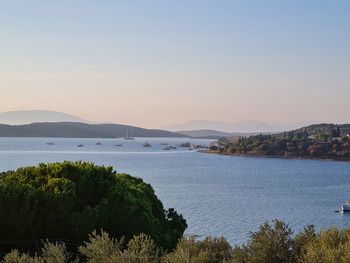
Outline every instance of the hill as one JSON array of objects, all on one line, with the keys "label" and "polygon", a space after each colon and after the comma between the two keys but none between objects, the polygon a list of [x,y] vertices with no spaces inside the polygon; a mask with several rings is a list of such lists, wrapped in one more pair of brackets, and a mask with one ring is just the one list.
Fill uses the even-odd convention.
[{"label": "hill", "polygon": [[293,157],[326,159],[345,160],[350,160],[350,124],[317,124],[277,134],[261,134],[248,137],[243,137],[231,139],[226,138],[218,140],[217,146],[211,145],[211,152],[215,153],[240,155],[261,156]]},{"label": "hill", "polygon": [[184,135],[163,130],[149,129],[125,125],[115,124],[89,124],[77,122],[61,122],[51,123],[48,122],[44,123],[36,123],[21,125],[10,125],[0,124],[0,137],[53,137],[76,138],[110,138],[125,137],[127,129],[132,130],[132,135],[135,137],[185,137]]},{"label": "hill", "polygon": [[60,112],[43,110],[28,110],[26,111],[12,111],[4,112],[0,113],[0,123],[2,124],[17,125],[34,123],[39,122],[87,122],[82,119],[78,117],[68,114]]},{"label": "hill", "polygon": [[231,123],[217,121],[195,120],[179,124],[163,127],[164,129],[172,131],[181,131],[204,130],[213,130],[231,133],[235,132],[240,133],[274,133],[283,131],[295,129],[310,124],[310,122],[306,123],[273,123],[261,121],[242,121]]}]

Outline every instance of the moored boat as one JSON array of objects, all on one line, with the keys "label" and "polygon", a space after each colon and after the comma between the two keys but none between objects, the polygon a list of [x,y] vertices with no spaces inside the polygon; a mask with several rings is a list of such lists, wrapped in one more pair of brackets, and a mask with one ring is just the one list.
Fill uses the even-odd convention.
[{"label": "moored boat", "polygon": [[130,128],[130,135],[129,132],[129,128],[127,128],[126,137],[124,137],[124,140],[133,140],[136,138],[132,137],[132,128]]},{"label": "moored boat", "polygon": [[349,212],[350,210],[350,200],[348,200],[342,204],[341,209],[343,212]]}]

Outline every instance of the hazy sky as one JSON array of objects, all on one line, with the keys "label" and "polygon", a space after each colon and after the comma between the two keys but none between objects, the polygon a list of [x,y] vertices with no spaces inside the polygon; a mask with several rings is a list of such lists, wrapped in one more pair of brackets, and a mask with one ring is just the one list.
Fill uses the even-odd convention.
[{"label": "hazy sky", "polygon": [[293,0],[287,1],[214,0],[152,1],[88,1],[68,0],[51,1],[1,0],[0,8],[0,111],[31,109],[45,109],[67,112],[89,120],[133,124],[148,127],[156,127],[196,119],[216,120],[232,122],[242,120],[257,120],[287,122],[318,120],[333,122],[350,122],[350,1]]}]

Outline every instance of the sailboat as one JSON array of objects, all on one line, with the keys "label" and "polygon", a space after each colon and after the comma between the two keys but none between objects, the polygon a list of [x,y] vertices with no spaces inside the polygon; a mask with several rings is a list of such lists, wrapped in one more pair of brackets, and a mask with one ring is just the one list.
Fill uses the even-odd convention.
[{"label": "sailboat", "polygon": [[132,137],[132,128],[130,128],[131,132],[130,130],[130,137],[129,134],[129,128],[127,128],[126,137],[124,137],[124,140],[134,140],[134,137]]}]

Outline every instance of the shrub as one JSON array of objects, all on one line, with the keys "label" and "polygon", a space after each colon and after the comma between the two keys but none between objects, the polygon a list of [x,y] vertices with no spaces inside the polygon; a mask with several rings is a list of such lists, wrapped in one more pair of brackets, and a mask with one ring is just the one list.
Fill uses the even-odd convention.
[{"label": "shrub", "polygon": [[66,249],[65,245],[48,243],[44,243],[44,245],[41,252],[42,256],[35,256],[31,257],[29,254],[21,253],[17,250],[13,250],[4,257],[3,263],[59,263],[74,262],[78,262],[77,260],[73,260],[69,255]]},{"label": "shrub", "polygon": [[164,263],[180,263],[184,262],[199,263],[219,263],[224,262],[231,259],[231,247],[227,241],[223,238],[214,238],[208,237],[201,241],[196,240],[194,237],[189,237],[181,240],[178,244],[175,251],[165,256],[162,261]]},{"label": "shrub", "polygon": [[320,263],[318,262],[327,263],[331,263],[335,262],[344,263],[350,262],[350,229],[342,230],[334,227],[323,231],[318,235],[311,241],[306,244],[305,249],[305,254],[302,262],[307,263]]},{"label": "shrub", "polygon": [[266,263],[281,263],[290,262],[292,258],[292,253],[291,249],[292,241],[292,231],[289,226],[285,223],[278,220],[274,220],[271,225],[267,222],[262,224],[257,232],[252,232],[248,241],[247,245],[240,247],[235,247],[233,255],[233,262]]},{"label": "shrub", "polygon": [[106,262],[106,263],[111,262],[117,262],[120,258],[124,244],[124,240],[123,238],[119,240],[114,238],[109,237],[108,233],[101,231],[101,235],[96,233],[98,232],[94,231],[89,237],[89,242],[85,242],[84,246],[80,246],[79,249],[80,254],[85,258],[87,262],[93,263]]}]

